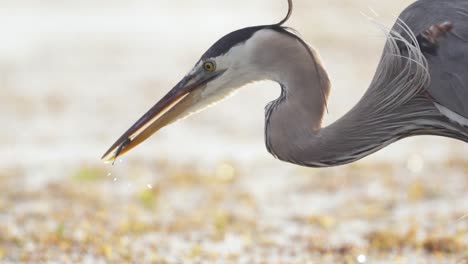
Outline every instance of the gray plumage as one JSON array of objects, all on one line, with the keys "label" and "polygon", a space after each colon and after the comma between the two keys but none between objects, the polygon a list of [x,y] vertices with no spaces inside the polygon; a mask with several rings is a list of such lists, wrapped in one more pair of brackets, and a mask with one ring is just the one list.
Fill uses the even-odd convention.
[{"label": "gray plumage", "polygon": [[[464,0],[425,0],[416,2],[410,6],[400,15],[400,19],[405,22],[414,34],[418,35],[428,28],[432,25],[446,21],[452,22],[454,26],[454,31],[444,36],[439,44],[437,55],[425,54],[431,79],[427,89],[434,99],[442,105],[468,119],[468,10],[468,1]],[[401,32],[396,26],[395,30]]]},{"label": "gray plumage", "polygon": [[[326,109],[326,103],[330,90],[329,79],[317,53],[292,31],[282,26],[291,15],[292,1],[288,0],[290,6],[287,17],[277,24],[247,28],[233,32],[222,38],[209,49],[182,82],[178,85],[120,138],[103,157],[111,159],[131,149],[162,127],[216,102],[230,94],[235,90],[253,81],[271,80],[281,84],[281,94],[278,99],[268,104],[265,110],[265,138],[268,151],[280,160],[311,167],[322,167],[342,165],[358,160],[402,138],[419,135],[432,135],[449,137],[468,142],[468,57],[468,0],[419,0],[403,11],[394,26],[387,34],[387,42],[374,77],[367,91],[360,101],[344,116],[329,126],[322,128],[322,118]],[[179,98],[183,98],[159,118],[155,118]]]},{"label": "gray plumage", "polygon": [[[319,62],[317,70],[303,55],[293,56],[300,49],[299,45],[291,50],[285,51],[286,43],[276,47],[278,40],[265,43],[265,50],[274,54],[286,54],[287,58],[276,55],[272,61],[264,62],[265,67],[271,67],[277,61],[281,61],[282,83],[282,96],[267,107],[266,124],[266,138],[268,150],[279,159],[302,165],[316,167],[334,166],[352,162],[368,155],[402,138],[418,135],[434,135],[450,137],[467,141],[468,135],[466,128],[442,114],[435,103],[463,116],[468,117],[462,110],[468,106],[468,78],[468,59],[462,55],[468,54],[468,43],[463,39],[468,33],[468,17],[460,10],[468,10],[468,1],[446,1],[424,0],[413,4],[404,11],[389,34],[387,43],[373,81],[365,95],[351,111],[330,126],[321,129],[321,121],[324,111],[324,105],[319,102],[319,90],[329,91],[327,74]],[[442,38],[437,55],[423,54],[419,48],[416,37],[431,26],[448,20],[452,21],[456,29]],[[320,81],[313,72],[320,71]],[[289,83],[288,76],[294,79]],[[452,56],[446,54],[458,54]]]}]

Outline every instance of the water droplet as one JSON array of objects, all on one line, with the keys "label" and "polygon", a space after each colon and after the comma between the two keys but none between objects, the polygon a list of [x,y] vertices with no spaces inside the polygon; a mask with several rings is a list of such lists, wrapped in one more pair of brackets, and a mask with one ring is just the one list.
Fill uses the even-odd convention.
[{"label": "water droplet", "polygon": [[108,173],[107,176],[108,177],[112,176],[112,173]]},{"label": "water droplet", "polygon": [[115,183],[117,180],[116,176],[113,180],[114,180]]},{"label": "water droplet", "polygon": [[364,255],[362,254],[357,257],[357,262],[361,264],[365,263],[367,259],[368,258]]},{"label": "water droplet", "polygon": [[154,188],[153,187],[151,184],[147,184],[147,188],[150,189]]},{"label": "water droplet", "polygon": [[119,159],[119,163],[123,163],[123,160],[121,159]]}]

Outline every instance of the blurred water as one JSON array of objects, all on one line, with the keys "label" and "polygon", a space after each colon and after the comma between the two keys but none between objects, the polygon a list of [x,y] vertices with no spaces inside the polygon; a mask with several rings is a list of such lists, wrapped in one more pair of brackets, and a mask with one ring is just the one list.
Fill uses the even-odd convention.
[{"label": "blurred water", "polygon": [[[404,232],[415,229],[418,243],[438,230],[442,234],[459,234],[466,245],[466,222],[454,220],[465,214],[468,207],[465,157],[468,151],[467,145],[448,139],[422,137],[404,140],[352,165],[328,169],[307,169],[277,161],[264,148],[264,106],[279,95],[279,85],[269,82],[250,84],[232,98],[211,109],[164,129],[111,167],[100,162],[99,158],[108,147],[187,72],[210,45],[226,33],[247,26],[276,22],[284,16],[286,0],[225,1],[85,0],[0,0],[0,193],[0,259],[32,261],[44,251],[53,261],[64,255],[67,263],[74,258],[92,263],[106,256],[112,262],[121,262],[121,258],[140,261],[156,254],[165,262],[177,263],[180,258],[198,251],[217,252],[221,259],[232,251],[249,263],[253,259],[312,259],[353,254],[351,261],[381,263],[403,254],[409,260],[427,257],[420,247],[408,243],[408,252],[390,252],[378,257],[362,250],[373,247],[368,235],[377,230]],[[295,0],[296,9],[288,25],[298,30],[307,41],[319,50],[333,84],[326,124],[334,121],[354,105],[366,90],[377,64],[384,41],[383,35],[362,13],[373,16],[374,10],[380,15],[377,20],[390,27],[398,13],[412,1],[352,0],[311,1]],[[313,245],[318,244],[330,251],[321,256]],[[221,231],[223,238],[211,238],[215,226]],[[343,245],[358,248],[359,252],[341,251]],[[27,240],[26,255],[18,245]],[[70,242],[70,252],[60,248]],[[453,252],[453,259],[464,252]],[[319,263],[338,263],[330,259]],[[67,232],[74,234],[68,241]],[[66,234],[57,239],[57,233]]]}]

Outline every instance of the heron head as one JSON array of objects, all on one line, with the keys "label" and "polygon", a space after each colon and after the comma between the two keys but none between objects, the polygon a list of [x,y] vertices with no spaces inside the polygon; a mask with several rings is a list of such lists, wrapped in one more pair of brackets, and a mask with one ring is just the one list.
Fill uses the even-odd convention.
[{"label": "heron head", "polygon": [[261,74],[255,67],[251,60],[253,49],[256,44],[249,41],[256,32],[270,26],[257,26],[235,31],[223,37],[207,50],[191,70],[176,85],[130,128],[124,133],[104,155],[102,159],[106,161],[113,161],[116,157],[124,154],[145,140],[160,129],[174,122],[206,108],[221,100],[231,94],[238,88],[248,83],[262,78]]},{"label": "heron head", "polygon": [[[286,17],[277,24],[245,28],[229,33],[219,40],[204,53],[200,59],[184,78],[119,138],[101,158],[106,161],[112,161],[130,150],[145,140],[160,129],[169,124],[186,117],[203,109],[226,97],[238,88],[253,81],[268,78],[262,72],[258,60],[259,48],[269,41],[268,37],[254,37],[258,31],[286,31],[281,25],[288,20],[292,12],[292,0],[288,0],[289,8]],[[264,67],[268,62],[262,61]]]}]

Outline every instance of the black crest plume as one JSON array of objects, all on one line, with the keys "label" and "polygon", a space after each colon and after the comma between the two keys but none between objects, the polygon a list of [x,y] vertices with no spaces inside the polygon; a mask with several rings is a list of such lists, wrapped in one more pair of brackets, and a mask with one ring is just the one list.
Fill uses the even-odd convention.
[{"label": "black crest plume", "polygon": [[291,17],[293,9],[293,0],[288,0],[288,11],[286,17],[278,23],[276,25],[280,26],[286,22],[287,22],[287,20]]}]

